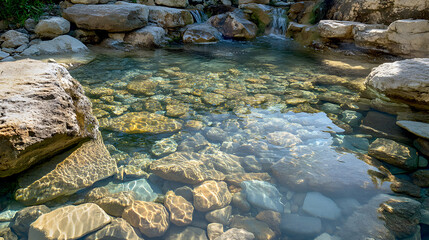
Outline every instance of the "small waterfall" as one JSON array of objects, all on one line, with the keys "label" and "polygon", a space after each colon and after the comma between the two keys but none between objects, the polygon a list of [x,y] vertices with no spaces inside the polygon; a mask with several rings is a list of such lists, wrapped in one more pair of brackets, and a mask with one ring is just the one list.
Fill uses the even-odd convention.
[{"label": "small waterfall", "polygon": [[190,12],[194,18],[195,22],[198,23],[203,23],[208,20],[208,18],[206,14],[205,15],[204,11],[197,9],[193,10],[190,10]]},{"label": "small waterfall", "polygon": [[286,33],[287,29],[287,21],[286,10],[282,8],[273,8],[271,12],[272,19],[271,27],[269,30],[269,34],[282,35],[283,37]]}]

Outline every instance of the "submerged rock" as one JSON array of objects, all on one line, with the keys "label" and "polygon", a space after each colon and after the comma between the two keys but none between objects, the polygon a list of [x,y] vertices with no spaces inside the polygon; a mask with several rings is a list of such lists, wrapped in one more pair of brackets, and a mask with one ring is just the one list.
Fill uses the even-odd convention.
[{"label": "submerged rock", "polygon": [[111,223],[107,225],[103,228],[96,232],[91,234],[84,238],[84,240],[95,240],[106,239],[117,240],[121,239],[132,240],[143,240],[131,225],[123,219],[121,218],[115,218],[117,219],[113,219]]},{"label": "submerged rock", "polygon": [[302,208],[305,212],[313,216],[327,219],[332,220],[334,220],[340,217],[341,213],[340,209],[334,201],[327,197],[317,192],[308,192],[306,195]]},{"label": "submerged rock", "polygon": [[281,230],[293,236],[303,236],[314,237],[321,233],[322,229],[322,223],[319,218],[297,215],[299,214],[286,214],[282,216],[281,225]]},{"label": "submerged rock", "polygon": [[283,212],[283,205],[281,202],[281,195],[275,186],[267,182],[255,180],[250,181],[245,181],[240,184],[243,189],[243,191],[247,196],[247,200],[253,205],[260,208],[265,209],[271,210],[279,212]]},{"label": "submerged rock", "polygon": [[169,118],[159,114],[146,112],[130,112],[121,116],[114,118],[110,120],[108,126],[105,128],[112,130],[131,134],[136,133],[150,133],[155,134],[173,132],[180,130],[182,128],[182,124],[176,120]]},{"label": "submerged rock", "polygon": [[[234,216],[234,217],[231,221],[230,227],[233,228],[243,229],[249,232],[254,234],[255,238],[259,240],[268,240],[275,239],[276,235],[276,233],[271,229],[269,227],[266,223],[255,219],[256,218],[250,217],[244,217],[237,215],[239,216]],[[228,231],[227,231],[219,237],[221,240],[224,234],[227,235]],[[243,237],[249,238],[251,237],[247,234],[246,233]]]},{"label": "submerged rock", "polygon": [[415,149],[388,139],[378,138],[374,142],[370,144],[368,152],[369,155],[393,165],[402,168],[409,170],[418,168],[418,158],[417,153]]},{"label": "submerged rock", "polygon": [[188,225],[192,222],[193,216],[194,208],[191,203],[181,196],[176,195],[173,191],[168,191],[165,197],[164,206],[169,210],[170,214],[170,221],[174,224],[178,226],[184,226]]},{"label": "submerged rock", "polygon": [[28,237],[28,233],[30,226],[30,224],[37,220],[40,216],[51,211],[47,206],[43,205],[38,205],[40,206],[34,206],[25,208],[16,213],[16,214],[13,221],[10,226],[17,235],[21,237]]},{"label": "submerged rock", "polygon": [[43,41],[39,43],[32,45],[20,54],[24,56],[35,55],[49,55],[65,53],[74,53],[85,52],[89,50],[83,43],[76,39],[70,36],[66,35],[62,35],[48,41]]},{"label": "submerged rock", "polygon": [[205,218],[208,222],[215,223],[220,223],[224,225],[228,225],[229,223],[232,212],[232,207],[230,206],[228,206],[223,208],[211,211],[207,213],[206,212]]},{"label": "submerged rock", "polygon": [[121,4],[93,5],[86,5],[78,4],[64,10],[63,15],[64,18],[76,24],[80,28],[88,30],[104,30],[110,32],[125,32],[144,27],[147,24],[149,11],[144,5],[137,5]]},{"label": "submerged rock", "polygon": [[427,139],[429,139],[429,124],[427,123],[412,121],[407,121],[401,120],[403,121],[397,121],[396,124],[401,127],[418,136]]},{"label": "submerged rock", "polygon": [[214,239],[217,240],[251,240],[255,239],[255,235],[252,233],[244,229],[238,228],[231,228],[216,238]]},{"label": "submerged rock", "polygon": [[202,212],[205,212],[213,210],[220,209],[230,204],[231,200],[232,200],[232,196],[227,187],[227,185],[225,182],[205,181],[194,189],[194,193],[193,197],[195,209]]},{"label": "submerged rock", "polygon": [[175,227],[170,229],[166,235],[165,239],[168,240],[183,240],[187,239],[198,240],[208,240],[206,233],[206,231],[202,229],[197,227],[194,227],[178,228]]},{"label": "submerged rock", "polygon": [[111,222],[111,218],[98,206],[92,203],[87,203],[76,206],[68,206],[62,207],[40,216],[36,221],[31,224],[29,232],[29,240],[38,239],[48,239],[52,240],[57,239],[77,239],[85,235],[101,228]]},{"label": "submerged rock", "polygon": [[0,107],[2,114],[0,118],[0,136],[2,140],[0,144],[0,177],[8,176],[23,171],[43,159],[50,157],[67,148],[90,138],[96,138],[98,130],[98,124],[91,112],[91,104],[89,100],[84,94],[81,85],[71,77],[65,68],[57,64],[42,62],[28,59],[9,63],[0,63]]}]

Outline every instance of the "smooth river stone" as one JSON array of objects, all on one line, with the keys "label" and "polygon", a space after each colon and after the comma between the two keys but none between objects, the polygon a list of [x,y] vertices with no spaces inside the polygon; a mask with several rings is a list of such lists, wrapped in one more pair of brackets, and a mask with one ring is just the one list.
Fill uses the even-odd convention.
[{"label": "smooth river stone", "polygon": [[219,237],[215,238],[215,240],[251,240],[255,239],[255,235],[252,233],[244,229],[236,228],[232,228],[228,230],[220,235]]},{"label": "smooth river stone", "polygon": [[145,133],[156,134],[174,132],[180,130],[182,127],[182,123],[159,114],[146,112],[130,112],[116,118],[111,119],[108,124],[106,128],[110,130],[132,134],[137,133]]},{"label": "smooth river stone", "polygon": [[305,212],[313,216],[327,219],[332,220],[339,218],[341,214],[341,210],[333,200],[317,192],[308,192],[305,198],[302,208]]},{"label": "smooth river stone", "polygon": [[224,174],[213,169],[209,169],[204,162],[199,160],[202,155],[195,153],[177,152],[158,160],[151,162],[150,168],[152,172],[158,176],[167,180],[180,182],[190,184],[197,184],[202,182],[206,180],[222,180],[225,178]]},{"label": "smooth river stone", "polygon": [[115,240],[120,240],[124,239],[129,240],[143,240],[131,225],[123,219],[121,218],[115,218],[117,219],[113,219],[111,223],[106,226],[98,231],[85,237],[84,240],[102,240],[100,239],[108,240],[106,239]]},{"label": "smooth river stone", "polygon": [[264,209],[271,210],[279,212],[283,212],[284,207],[280,200],[282,196],[275,186],[267,182],[256,180],[250,181],[245,181],[240,184],[244,192],[247,196],[247,200],[254,206]]},{"label": "smooth river stone", "polygon": [[201,212],[205,212],[213,210],[220,209],[230,204],[231,200],[232,200],[232,196],[228,189],[226,182],[217,182],[212,180],[210,181],[206,181],[194,189],[194,194],[193,196],[195,209]]},{"label": "smooth river stone", "polygon": [[163,235],[167,230],[169,226],[169,214],[163,205],[157,203],[140,201],[135,201],[131,206],[124,211],[122,218],[124,219],[134,227],[138,228],[140,231],[142,233],[149,237],[158,237]]},{"label": "smooth river stone", "polygon": [[122,192],[131,191],[135,193],[135,198],[136,200],[145,201],[154,201],[158,196],[158,195],[162,193],[160,189],[155,185],[145,179],[137,179],[139,180],[135,180],[118,184],[110,184],[106,186],[107,190],[111,193],[117,193]]},{"label": "smooth river stone", "polygon": [[268,240],[275,239],[276,235],[276,233],[264,222],[257,220],[253,217],[249,217],[235,216],[231,221],[230,227],[232,228],[236,228],[243,229],[254,234],[255,238],[259,240]]},{"label": "smooth river stone", "polygon": [[396,124],[401,127],[418,136],[427,139],[429,139],[429,124],[427,123],[412,121],[397,121]]},{"label": "smooth river stone", "polygon": [[321,233],[322,229],[322,223],[320,219],[318,218],[312,217],[302,216],[295,214],[286,214],[282,217],[281,224],[281,229],[285,232],[291,235],[306,236],[316,236]]},{"label": "smooth river stone", "polygon": [[30,225],[29,236],[28,240],[39,240],[72,239],[77,239],[85,235],[101,228],[111,222],[111,218],[97,205],[92,203],[87,203],[76,206],[68,206],[62,207],[42,215],[34,222]]},{"label": "smooth river stone", "polygon": [[165,240],[208,240],[207,236],[206,231],[200,228],[196,227],[188,227],[184,228],[172,227],[168,232],[166,235]]},{"label": "smooth river stone", "polygon": [[110,155],[103,142],[100,132],[96,140],[91,140],[80,145],[70,151],[56,157],[49,162],[38,166],[25,173],[19,180],[25,187],[18,189],[15,194],[15,199],[26,204],[38,204],[43,203],[61,196],[65,196],[70,195],[82,189],[90,186],[96,182],[111,176],[117,172],[117,166],[115,161]]},{"label": "smooth river stone", "polygon": [[14,220],[11,224],[10,226],[11,228],[18,236],[23,237],[27,237],[30,226],[30,224],[37,220],[40,216],[51,211],[47,206],[43,205],[39,205],[37,206],[33,206],[25,208],[16,213]]},{"label": "smooth river stone", "polygon": [[401,144],[389,139],[379,138],[369,145],[368,155],[384,161],[397,167],[402,168],[408,170],[412,170],[418,168],[418,158],[417,153],[415,149],[402,144]]},{"label": "smooth river stone", "polygon": [[170,214],[170,221],[174,224],[178,226],[184,226],[188,225],[192,222],[194,209],[193,205],[191,203],[181,196],[176,195],[173,191],[168,191],[165,197],[164,206],[169,210]]}]

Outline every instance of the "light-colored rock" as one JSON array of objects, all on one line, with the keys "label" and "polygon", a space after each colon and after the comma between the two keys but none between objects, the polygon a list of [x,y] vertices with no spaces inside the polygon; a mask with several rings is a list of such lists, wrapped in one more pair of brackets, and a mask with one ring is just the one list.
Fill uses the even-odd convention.
[{"label": "light-colored rock", "polygon": [[10,30],[0,36],[0,41],[4,42],[1,45],[2,48],[16,48],[22,45],[30,43],[29,42],[29,38],[27,34],[23,33],[14,30]]},{"label": "light-colored rock", "polygon": [[40,216],[51,211],[49,208],[44,205],[40,205],[38,206],[34,206],[25,208],[16,213],[13,222],[10,226],[17,235],[21,237],[27,237],[30,226],[30,224],[37,220]]},{"label": "light-colored rock", "polygon": [[290,22],[288,26],[286,35],[287,37],[291,37],[296,41],[303,45],[310,45],[316,40],[320,38],[319,33],[317,25],[311,25],[299,24],[295,22]]},{"label": "light-colored rock", "polygon": [[207,227],[207,233],[209,240],[213,240],[215,239],[224,233],[224,228],[222,224],[218,223],[209,223]]},{"label": "light-colored rock", "polygon": [[164,138],[160,140],[155,142],[155,143],[152,147],[151,151],[154,155],[159,156],[168,155],[166,154],[174,153],[177,149],[178,143],[171,138]]},{"label": "light-colored rock", "polygon": [[255,235],[252,233],[244,229],[235,228],[231,228],[215,239],[216,240],[251,240],[255,239]]},{"label": "light-colored rock", "polygon": [[107,225],[103,228],[96,232],[91,234],[84,238],[84,240],[97,240],[106,239],[117,240],[121,239],[132,240],[143,240],[131,225],[123,219],[121,218],[115,218],[117,219],[113,219],[111,223]]},{"label": "light-colored rock", "polygon": [[281,220],[281,214],[278,212],[273,211],[269,210],[265,210],[260,212],[256,215],[256,219],[260,221],[264,222],[274,231],[278,234],[282,233],[281,232],[280,228]]},{"label": "light-colored rock", "polygon": [[[3,115],[0,119],[0,135],[4,142],[0,146],[1,165],[0,170],[0,177],[8,176],[22,171],[41,160],[51,156],[73,145],[90,138],[96,138],[98,130],[98,124],[91,112],[91,103],[84,94],[81,85],[73,79],[64,67],[53,63],[45,63],[33,60],[22,60],[11,63],[0,63],[0,70],[0,103]],[[13,99],[24,99],[18,103]]]},{"label": "light-colored rock", "polygon": [[229,191],[225,182],[218,182],[210,180],[211,181],[206,181],[201,184],[194,189],[194,194],[193,196],[195,209],[202,212],[205,212],[213,210],[220,209],[230,204],[232,197],[231,193]]},{"label": "light-colored rock", "polygon": [[156,237],[164,235],[167,230],[169,226],[169,214],[163,205],[156,203],[139,201],[135,201],[130,207],[125,210],[122,216],[124,219],[134,227],[138,228],[140,231],[142,233],[149,237]]},{"label": "light-colored rock", "polygon": [[29,240],[50,239],[77,239],[89,233],[99,229],[111,222],[111,218],[98,206],[92,203],[88,203],[76,206],[68,206],[62,207],[42,215],[34,222],[30,225],[29,236]]},{"label": "light-colored rock", "polygon": [[426,57],[429,52],[429,20],[424,20],[420,19],[416,20],[406,19],[408,20],[400,20],[396,21],[389,25],[388,29],[387,38],[391,43],[387,46],[393,53],[405,55],[409,54],[415,56],[422,57]]},{"label": "light-colored rock", "polygon": [[107,213],[112,216],[119,217],[121,217],[124,210],[132,204],[135,198],[135,194],[132,192],[118,192],[120,193],[115,193],[102,198],[94,202],[99,206]]},{"label": "light-colored rock", "polygon": [[388,139],[378,138],[374,142],[370,144],[368,152],[369,155],[376,158],[384,161],[395,166],[409,170],[416,169],[418,166],[418,157],[415,149]]},{"label": "light-colored rock", "polygon": [[99,0],[71,0],[72,3],[77,4],[97,4],[101,1]]},{"label": "light-colored rock", "polygon": [[2,51],[0,49],[0,60],[1,60],[10,56],[10,54]]},{"label": "light-colored rock", "polygon": [[168,191],[165,197],[164,206],[169,210],[170,214],[170,221],[174,224],[178,226],[184,226],[188,225],[192,222],[192,218],[194,210],[194,208],[191,203],[181,196],[176,195],[173,191]]},{"label": "light-colored rock", "polygon": [[221,38],[221,34],[217,29],[210,25],[205,23],[201,24],[195,24],[189,25],[184,33],[183,38],[183,42],[186,43],[194,43],[199,44],[214,43],[220,40]]},{"label": "light-colored rock", "polygon": [[320,36],[324,38],[348,39],[353,39],[353,28],[358,24],[360,23],[356,22],[342,21],[328,20],[321,20],[318,25],[319,30],[320,32]]},{"label": "light-colored rock", "polygon": [[36,26],[34,31],[37,34],[42,38],[54,38],[61,35],[68,33],[70,30],[70,22],[65,19],[61,17],[52,17],[52,18],[40,20],[38,24]]},{"label": "light-colored rock", "polygon": [[252,22],[244,18],[240,12],[231,12],[229,13],[221,14],[211,17],[207,22],[220,31],[224,37],[228,38],[243,39],[251,39],[256,37],[257,31],[257,26]]},{"label": "light-colored rock", "polygon": [[283,205],[280,200],[281,200],[281,195],[275,186],[267,182],[257,180],[245,181],[240,184],[244,192],[247,196],[247,200],[253,205],[260,208],[279,212],[283,212]]},{"label": "light-colored rock", "polygon": [[401,121],[397,121],[396,124],[401,127],[418,136],[427,139],[429,139],[429,124],[427,123],[412,121],[407,121],[403,120]]},{"label": "light-colored rock", "polygon": [[104,30],[110,32],[123,32],[130,31],[144,27],[147,24],[149,11],[144,5],[134,4],[136,5],[126,4],[88,5],[78,4],[64,10],[63,17],[71,22],[75,23],[80,28],[90,30]]},{"label": "light-colored rock", "polygon": [[123,41],[137,47],[144,47],[148,48],[153,47],[158,47],[162,45],[165,40],[164,41],[165,35],[165,31],[163,28],[155,26],[147,26],[143,28],[127,34],[126,35]]},{"label": "light-colored rock", "polygon": [[155,185],[145,179],[139,179],[135,180],[118,184],[110,184],[106,186],[106,189],[111,193],[118,193],[131,191],[135,194],[134,198],[137,200],[144,201],[153,201],[157,198],[160,193],[161,195],[161,190]]},{"label": "light-colored rock", "polygon": [[[259,240],[270,240],[275,238],[276,237],[276,233],[271,229],[269,227],[266,223],[255,219],[256,218],[250,217],[244,217],[237,215],[232,218],[231,222],[230,227],[233,228],[243,229],[254,234],[255,238]],[[246,234],[246,235],[242,237],[245,238],[250,237],[250,235]],[[222,236],[228,232],[228,231],[222,235],[218,238],[222,239]]]},{"label": "light-colored rock", "polygon": [[305,212],[313,216],[327,219],[332,220],[339,218],[341,214],[341,210],[333,200],[317,192],[308,192],[306,195],[302,208]]},{"label": "light-colored rock", "polygon": [[164,28],[168,28],[183,27],[190,24],[194,23],[193,17],[192,17],[191,13],[187,10],[171,8],[158,6],[148,6],[149,12],[149,21],[157,24]]},{"label": "light-colored rock", "polygon": [[62,35],[48,41],[43,41],[37,44],[32,45],[21,53],[22,56],[37,55],[49,55],[65,53],[72,53],[85,52],[89,50],[83,43],[76,39],[70,36],[66,35]]},{"label": "light-colored rock", "polygon": [[34,32],[34,30],[37,24],[37,21],[36,20],[32,18],[28,18],[24,23],[24,26],[26,30],[30,32]]},{"label": "light-colored rock", "polygon": [[184,8],[189,4],[188,1],[189,0],[155,0],[156,5],[160,5],[169,7],[178,8]]},{"label": "light-colored rock", "polygon": [[48,163],[37,166],[24,174],[20,180],[24,186],[16,191],[15,195],[15,199],[26,204],[39,204],[56,198],[60,196],[70,195],[81,189],[91,186],[93,183],[111,176],[116,173],[117,169],[116,162],[110,155],[104,144],[100,133],[96,139],[85,142],[79,145],[75,148],[63,154],[56,156]]}]

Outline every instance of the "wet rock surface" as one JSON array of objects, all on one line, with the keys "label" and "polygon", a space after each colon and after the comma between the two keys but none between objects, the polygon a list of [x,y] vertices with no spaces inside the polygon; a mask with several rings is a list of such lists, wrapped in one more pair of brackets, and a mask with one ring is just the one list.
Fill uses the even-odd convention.
[{"label": "wet rock surface", "polygon": [[194,188],[194,192],[193,196],[195,209],[202,212],[205,212],[222,208],[230,204],[231,200],[232,200],[232,196],[227,187],[227,185],[225,182],[205,181],[200,185]]},{"label": "wet rock surface", "polygon": [[152,133],[154,134],[159,133],[172,132],[182,129],[182,124],[177,121],[155,113],[143,112],[134,112],[132,113],[127,113],[119,117],[110,120],[106,128],[116,131],[119,131],[127,133]]}]

